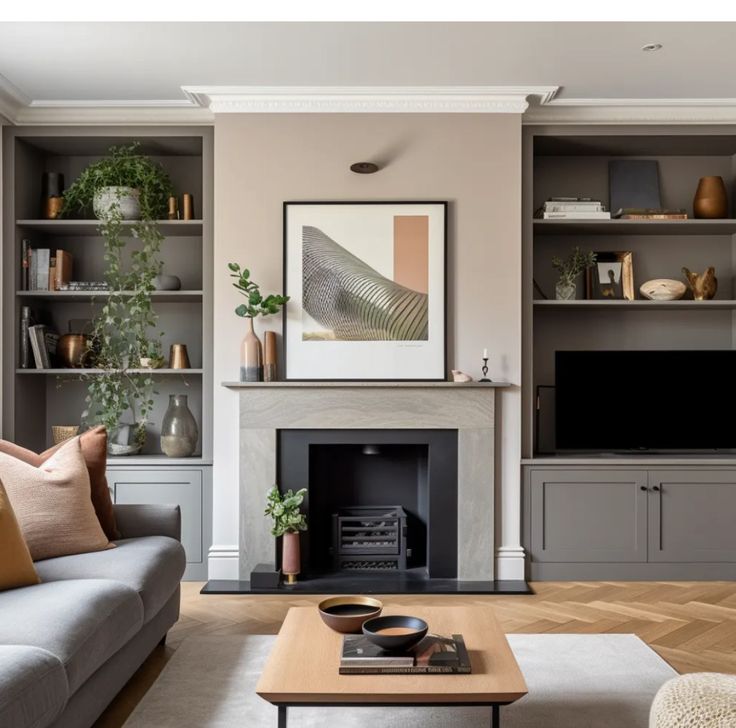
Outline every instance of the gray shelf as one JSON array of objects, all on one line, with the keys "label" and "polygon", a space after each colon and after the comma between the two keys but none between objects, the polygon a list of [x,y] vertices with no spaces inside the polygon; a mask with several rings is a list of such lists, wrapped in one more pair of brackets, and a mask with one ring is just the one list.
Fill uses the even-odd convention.
[{"label": "gray shelf", "polygon": [[539,455],[521,460],[521,465],[548,466],[630,466],[634,467],[651,466],[721,466],[725,465],[736,466],[736,453],[712,454],[632,454],[626,455],[604,454],[574,455]]},{"label": "gray shelf", "polygon": [[503,388],[513,386],[509,382],[480,382],[476,381],[463,383],[459,383],[447,381],[383,381],[379,380],[373,381],[326,381],[312,380],[309,381],[244,382],[221,382],[222,386],[232,389],[267,388],[310,388],[314,389],[329,388],[473,388]]},{"label": "gray shelf", "polygon": [[[19,297],[40,300],[54,300],[60,302],[69,302],[90,301],[94,299],[103,299],[109,291],[44,291],[32,290],[30,291],[19,291],[15,294]],[[178,290],[176,291],[155,291],[150,295],[155,302],[195,302],[203,300],[203,290]],[[132,292],[122,291],[122,295],[132,295]]]},{"label": "gray shelf", "polygon": [[[59,220],[31,219],[21,219],[16,221],[17,226],[29,231],[67,235],[99,237],[100,220],[81,220],[63,219]],[[203,220],[162,220],[157,222],[158,228],[164,236],[192,236],[201,237],[203,233]],[[137,221],[123,221],[121,225],[132,233],[132,228]]]},{"label": "gray shelf", "polygon": [[632,301],[624,300],[573,300],[569,301],[551,300],[533,300],[534,308],[545,309],[568,309],[581,310],[604,309],[630,310],[736,310],[736,300],[713,300],[701,301],[687,300],[665,301],[654,301],[641,299]]},{"label": "gray shelf", "polygon": [[107,456],[107,462],[108,466],[116,467],[125,466],[150,466],[155,465],[159,466],[166,465],[174,467],[177,466],[212,465],[212,459],[201,456],[195,456],[187,458],[170,458],[164,455],[132,455],[130,456]]},{"label": "gray shelf", "polygon": [[695,219],[681,220],[554,220],[539,220],[535,219],[532,224],[535,235],[545,236],[554,235],[659,235],[663,236],[680,235],[713,235],[728,236],[736,234],[736,219],[708,220]]},{"label": "gray shelf", "polygon": [[[18,368],[15,374],[22,375],[42,375],[75,376],[103,374],[108,370],[89,368],[54,368],[48,369],[26,368],[28,369]],[[202,375],[204,370],[200,368],[178,369],[163,368],[155,369],[147,369],[138,368],[126,370],[131,374],[149,374],[157,376],[172,375]]]}]

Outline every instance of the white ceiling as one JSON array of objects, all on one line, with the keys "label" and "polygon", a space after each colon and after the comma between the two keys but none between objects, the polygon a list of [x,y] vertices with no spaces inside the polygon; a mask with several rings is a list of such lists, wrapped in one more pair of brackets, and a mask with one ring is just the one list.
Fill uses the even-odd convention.
[{"label": "white ceiling", "polygon": [[[57,23],[0,23],[0,74],[10,83],[5,85],[21,103],[83,101],[93,105],[113,101],[185,103],[184,86],[310,87],[325,86],[357,87],[364,86],[560,86],[557,101],[600,99],[655,101],[659,99],[736,99],[736,23]],[[646,54],[639,49],[647,42],[663,43],[661,51]]]}]

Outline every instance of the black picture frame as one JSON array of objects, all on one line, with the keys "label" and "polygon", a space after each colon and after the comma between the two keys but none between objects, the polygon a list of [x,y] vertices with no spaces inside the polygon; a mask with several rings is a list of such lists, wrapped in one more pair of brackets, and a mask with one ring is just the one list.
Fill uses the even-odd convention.
[{"label": "black picture frame", "polygon": [[298,382],[312,381],[319,382],[337,381],[342,382],[363,382],[367,381],[378,382],[436,382],[447,381],[448,363],[447,340],[448,305],[448,282],[447,269],[448,258],[449,202],[445,200],[385,200],[294,200],[284,201],[282,207],[282,242],[283,288],[284,295],[288,295],[289,287],[288,262],[289,250],[288,227],[288,215],[291,208],[298,206],[336,206],[359,205],[363,206],[398,205],[416,206],[421,205],[441,205],[443,215],[442,232],[442,261],[443,271],[442,280],[443,310],[443,332],[441,350],[442,377],[397,377],[377,378],[355,377],[295,377],[289,376],[288,316],[287,303],[282,317],[282,333],[284,364],[284,380]]}]

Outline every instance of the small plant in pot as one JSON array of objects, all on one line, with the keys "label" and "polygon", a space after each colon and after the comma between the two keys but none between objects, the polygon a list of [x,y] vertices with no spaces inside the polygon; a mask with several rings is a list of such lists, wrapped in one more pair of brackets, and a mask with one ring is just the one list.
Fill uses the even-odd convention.
[{"label": "small plant in pot", "polygon": [[300,511],[307,489],[303,488],[295,492],[287,490],[283,495],[275,485],[268,491],[265,515],[273,518],[272,535],[276,537],[282,537],[282,571],[287,577],[288,583],[294,583],[300,571],[300,532],[308,530],[306,516]]},{"label": "small plant in pot", "polygon": [[263,295],[260,290],[260,286],[250,279],[250,271],[236,263],[229,263],[230,277],[235,279],[233,286],[247,299],[246,303],[238,305],[235,310],[236,315],[246,319],[247,325],[246,334],[242,343],[241,352],[240,382],[263,381],[263,358],[261,342],[254,330],[253,321],[256,317],[277,314],[288,301],[290,297],[276,294]]},{"label": "small plant in pot", "polygon": [[576,246],[573,251],[564,260],[556,256],[552,260],[552,267],[559,272],[559,278],[556,284],[555,291],[557,300],[574,300],[576,297],[576,280],[579,275],[595,264],[596,260],[596,254],[592,251],[585,251]]}]

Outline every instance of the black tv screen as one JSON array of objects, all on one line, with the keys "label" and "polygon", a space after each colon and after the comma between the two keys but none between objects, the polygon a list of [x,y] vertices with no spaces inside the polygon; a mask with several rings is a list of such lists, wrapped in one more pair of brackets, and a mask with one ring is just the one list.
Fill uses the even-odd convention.
[{"label": "black tv screen", "polygon": [[726,350],[691,351],[557,351],[555,365],[555,415],[557,450],[620,452],[639,450],[658,451],[697,451],[736,448],[736,351]]}]

